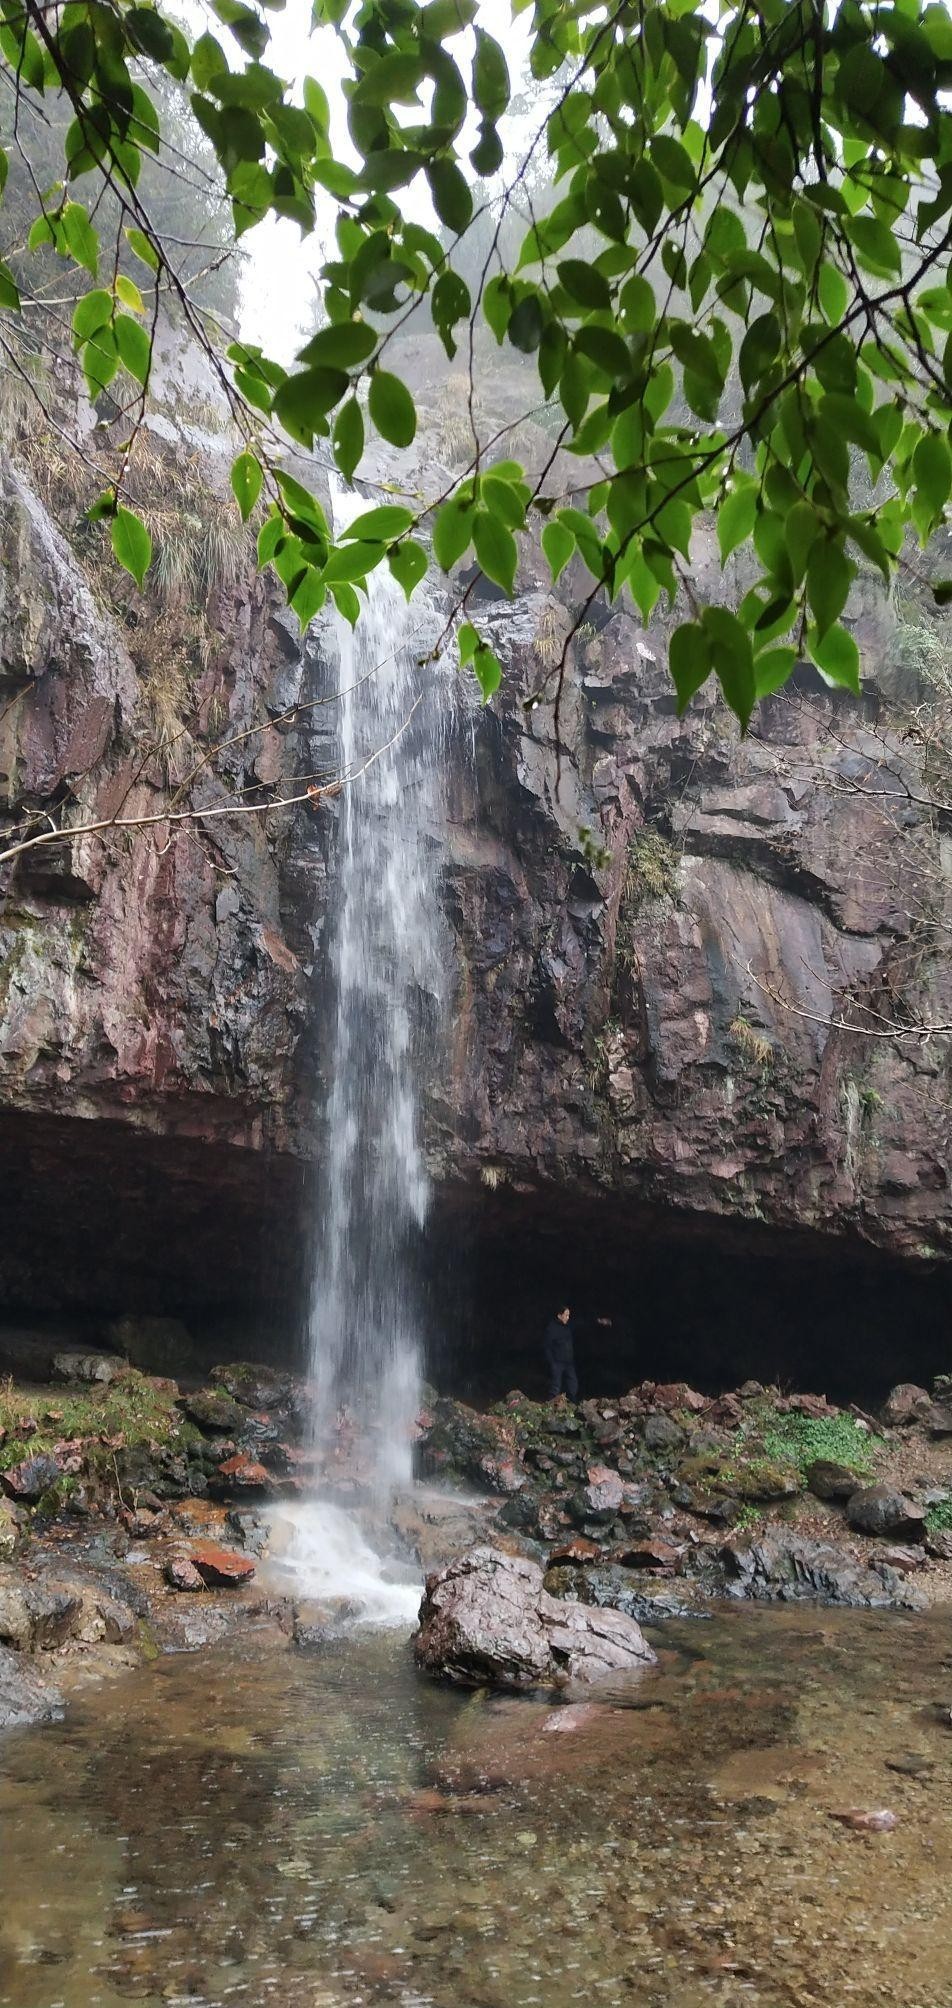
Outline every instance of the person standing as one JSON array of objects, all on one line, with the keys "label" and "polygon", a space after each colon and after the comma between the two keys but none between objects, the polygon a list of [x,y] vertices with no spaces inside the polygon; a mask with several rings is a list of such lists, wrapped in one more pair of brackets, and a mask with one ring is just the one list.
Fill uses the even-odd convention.
[{"label": "person standing", "polygon": [[578,1382],[575,1363],[574,1340],[570,1308],[565,1306],[557,1311],[546,1327],[543,1351],[549,1375],[549,1399],[555,1399],[564,1391],[570,1401],[574,1401],[578,1394]]}]

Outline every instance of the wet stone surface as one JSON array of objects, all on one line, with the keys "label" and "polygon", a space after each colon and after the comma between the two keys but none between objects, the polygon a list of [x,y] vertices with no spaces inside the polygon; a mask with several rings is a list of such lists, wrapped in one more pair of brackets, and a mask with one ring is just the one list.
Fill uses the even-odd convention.
[{"label": "wet stone surface", "polygon": [[408,1642],[397,1635],[331,1640],[320,1654],[259,1652],[251,1642],[161,1661],[82,1697],[66,1722],[8,1739],[0,1782],[5,1894],[0,1926],[0,2008],[119,2008],[130,2001],[240,2008],[565,2008],[602,2002],[645,2008],[879,2008],[948,2008],[952,1911],[952,1669],[943,1614],[738,1609],[654,1632],[661,1656],[627,1707],[599,1694],[554,1707],[546,1698],[468,1696],[415,1675]]}]

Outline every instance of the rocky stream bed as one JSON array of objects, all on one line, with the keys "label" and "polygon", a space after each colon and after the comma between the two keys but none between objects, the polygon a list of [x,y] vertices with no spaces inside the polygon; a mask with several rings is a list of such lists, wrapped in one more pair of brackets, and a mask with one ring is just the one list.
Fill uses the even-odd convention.
[{"label": "rocky stream bed", "polygon": [[754,1383],[711,1397],[682,1384],[642,1384],[618,1399],[536,1403],[515,1392],[486,1412],[428,1392],[418,1420],[414,1454],[419,1483],[394,1500],[382,1525],[347,1429],[323,1457],[308,1445],[309,1387],[291,1373],[243,1362],[217,1368],[202,1388],[143,1373],[118,1353],[72,1350],[53,1356],[50,1381],[5,1384],[0,1394],[0,1724],[17,1726],[58,1716],[78,1686],[168,1652],[194,1651],[240,1633],[301,1650],[319,1648],[362,1614],[359,1599],[312,1599],[283,1568],[291,1506],[318,1495],[348,1506],[395,1568],[428,1579],[417,1658],[428,1671],[473,1685],[569,1687],[654,1661],[637,1627],[706,1616],[724,1599],[921,1612],[952,1593],[952,1405],[949,1382],[895,1388],[878,1417]]}]

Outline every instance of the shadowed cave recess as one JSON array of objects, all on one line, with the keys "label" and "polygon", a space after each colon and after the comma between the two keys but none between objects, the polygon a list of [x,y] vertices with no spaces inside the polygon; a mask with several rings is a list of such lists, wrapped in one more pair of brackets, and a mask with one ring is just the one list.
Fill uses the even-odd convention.
[{"label": "shadowed cave recess", "polygon": [[[426,1236],[416,1253],[425,1289],[425,1375],[441,1390],[484,1404],[515,1388],[542,1396],[541,1330],[558,1303],[572,1306],[582,1394],[618,1394],[636,1381],[686,1379],[704,1392],[735,1386],[750,1377],[872,1406],[900,1379],[925,1381],[948,1366],[948,1280],[944,1264],[891,1257],[851,1235],[829,1235],[677,1211],[551,1185],[527,1193],[460,1182],[435,1186]],[[294,1157],[154,1135],[122,1124],[7,1113],[0,1118],[0,1188],[4,1194],[0,1262],[0,1371],[24,1372],[32,1348],[78,1340],[101,1343],[113,1320],[125,1316],[179,1318],[194,1340],[196,1368],[241,1355],[301,1365],[309,1233],[319,1195],[319,1177]],[[164,1360],[140,1361],[162,1372]]]}]

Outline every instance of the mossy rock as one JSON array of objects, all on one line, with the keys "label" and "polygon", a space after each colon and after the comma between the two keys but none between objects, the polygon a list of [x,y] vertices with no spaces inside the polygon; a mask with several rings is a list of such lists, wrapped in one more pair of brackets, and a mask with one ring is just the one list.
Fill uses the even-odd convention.
[{"label": "mossy rock", "polygon": [[791,1462],[761,1456],[744,1457],[735,1455],[731,1457],[699,1456],[683,1460],[678,1468],[679,1479],[693,1490],[731,1498],[743,1502],[773,1502],[795,1497],[804,1490],[805,1481],[798,1467]]},{"label": "mossy rock", "polygon": [[180,1404],[187,1416],[202,1430],[215,1431],[231,1434],[243,1427],[247,1419],[247,1410],[224,1389],[212,1387],[199,1390],[182,1397]]}]

